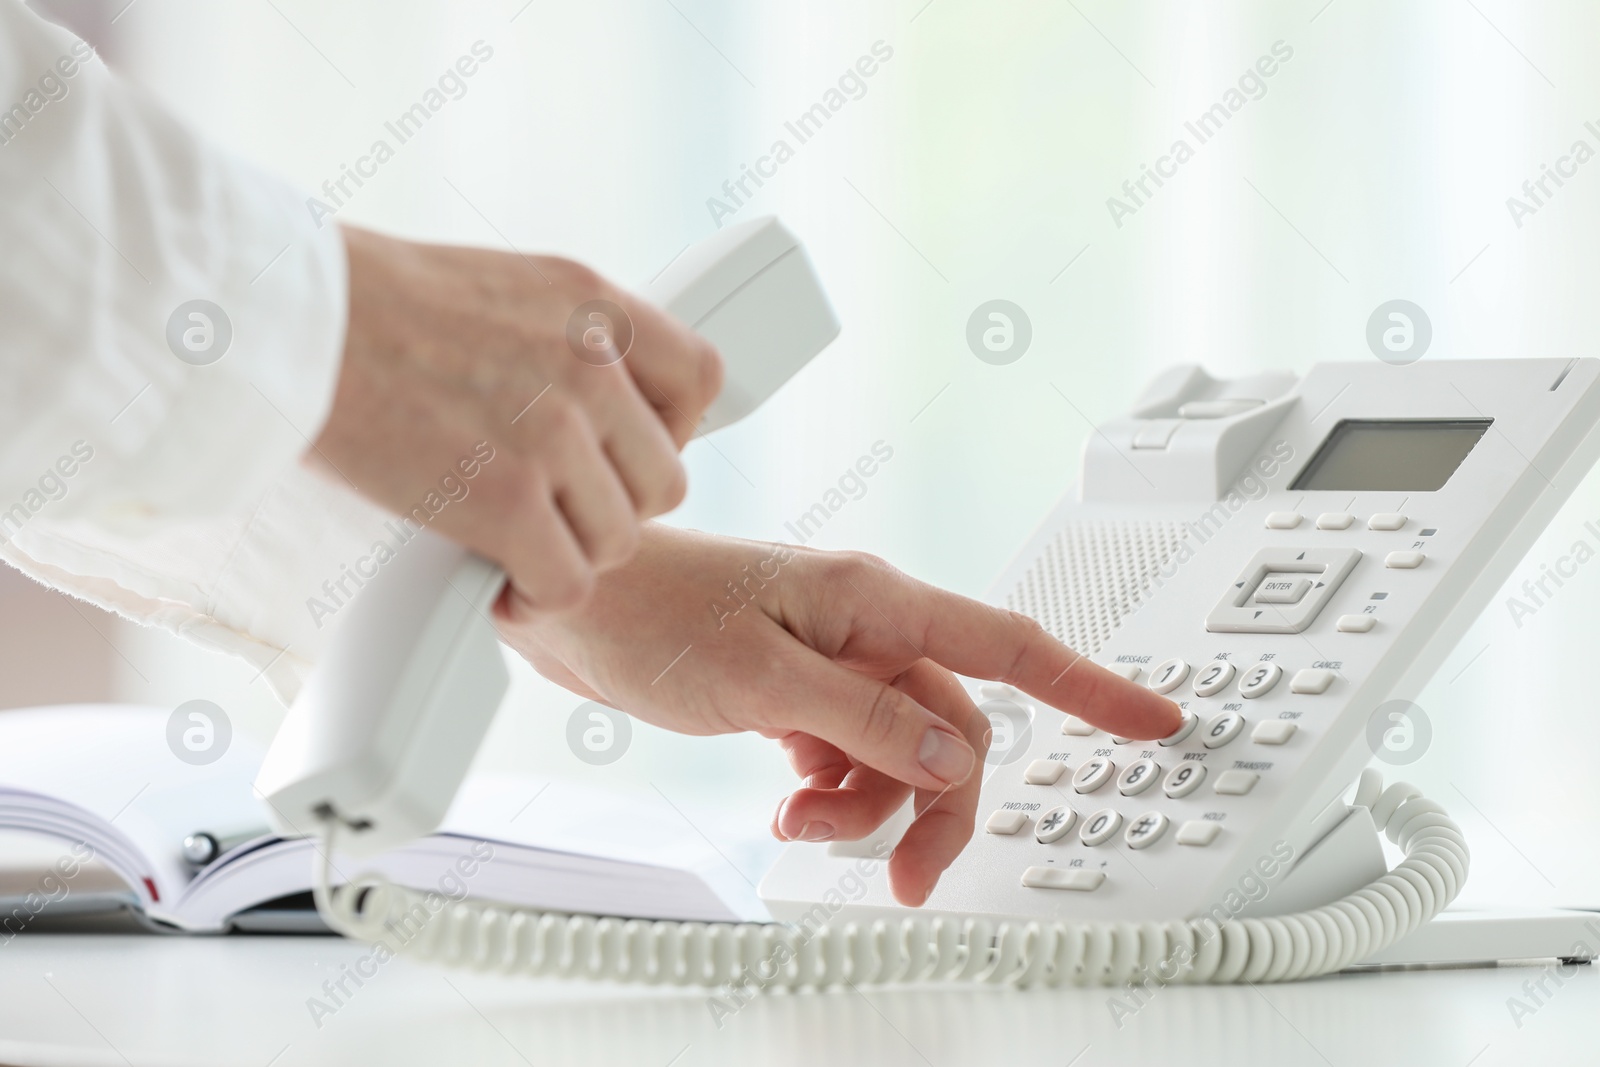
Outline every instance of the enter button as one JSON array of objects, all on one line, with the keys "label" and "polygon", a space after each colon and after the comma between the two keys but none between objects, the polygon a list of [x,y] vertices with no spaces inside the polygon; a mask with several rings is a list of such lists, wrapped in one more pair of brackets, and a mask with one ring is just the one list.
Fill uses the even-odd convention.
[{"label": "enter button", "polygon": [[1310,580],[1301,576],[1269,573],[1256,588],[1253,599],[1255,603],[1272,604],[1294,604],[1299,602],[1311,587]]}]

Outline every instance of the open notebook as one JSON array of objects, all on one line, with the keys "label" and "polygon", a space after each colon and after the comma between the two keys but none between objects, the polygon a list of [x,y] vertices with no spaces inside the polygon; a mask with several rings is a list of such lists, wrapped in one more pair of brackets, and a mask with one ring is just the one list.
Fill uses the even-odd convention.
[{"label": "open notebook", "polygon": [[[199,932],[245,929],[322,930],[308,902],[316,853],[311,841],[250,832],[267,821],[251,787],[262,754],[258,745],[236,734],[222,758],[204,767],[185,763],[167,747],[168,709],[128,706],[70,705],[0,712],[0,919],[45,912],[79,914],[130,908],[154,928]],[[561,781],[486,775],[469,778],[439,833],[369,861],[334,856],[335,882],[373,870],[404,886],[549,910],[697,921],[756,919],[766,916],[751,884],[775,856],[776,844],[718,831],[714,816],[648,796],[616,795]],[[184,859],[181,843],[198,830],[241,842],[198,870]],[[83,857],[91,849],[94,862],[52,868],[53,856]]]}]

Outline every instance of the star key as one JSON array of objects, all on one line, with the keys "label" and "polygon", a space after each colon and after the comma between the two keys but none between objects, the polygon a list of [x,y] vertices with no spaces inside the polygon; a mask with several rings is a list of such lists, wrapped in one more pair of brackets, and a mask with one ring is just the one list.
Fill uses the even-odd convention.
[{"label": "star key", "polygon": [[1048,844],[1059,840],[1071,830],[1077,818],[1076,813],[1071,807],[1061,806],[1049,810],[1041,814],[1036,825],[1036,839],[1041,843]]}]

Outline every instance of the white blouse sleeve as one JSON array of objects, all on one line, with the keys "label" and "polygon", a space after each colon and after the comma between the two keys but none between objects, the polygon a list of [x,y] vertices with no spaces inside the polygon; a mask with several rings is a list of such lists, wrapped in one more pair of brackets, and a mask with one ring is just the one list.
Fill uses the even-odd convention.
[{"label": "white blouse sleeve", "polygon": [[383,534],[385,516],[345,487],[328,483],[297,466],[330,410],[346,323],[346,262],[337,226],[315,222],[302,193],[200,139],[139,90],[109,72],[84,42],[38,18],[17,0],[0,0],[0,465],[0,557],[43,582],[132,618],[247,657],[264,670],[280,695],[291,697],[314,654],[325,619],[312,619],[305,604],[322,581]]}]

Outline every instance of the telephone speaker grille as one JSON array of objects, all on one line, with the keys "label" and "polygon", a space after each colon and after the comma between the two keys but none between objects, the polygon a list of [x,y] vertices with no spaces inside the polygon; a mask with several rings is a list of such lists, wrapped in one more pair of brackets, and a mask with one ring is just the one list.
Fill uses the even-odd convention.
[{"label": "telephone speaker grille", "polygon": [[1055,636],[1082,654],[1094,654],[1123,620],[1148,598],[1162,567],[1173,557],[1188,531],[1181,522],[1107,520],[1070,522],[1049,542],[1007,598],[1007,607],[1033,617]]}]

